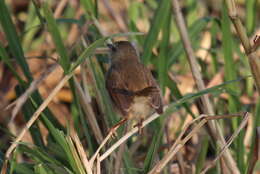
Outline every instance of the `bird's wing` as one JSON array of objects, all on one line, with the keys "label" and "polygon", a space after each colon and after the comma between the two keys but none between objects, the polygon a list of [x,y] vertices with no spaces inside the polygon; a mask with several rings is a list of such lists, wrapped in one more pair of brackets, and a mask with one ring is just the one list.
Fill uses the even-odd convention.
[{"label": "bird's wing", "polygon": [[[123,62],[117,64],[110,68],[110,70],[107,74],[106,86],[113,100],[123,113],[128,111],[135,95],[140,96],[151,96],[151,105],[158,113],[162,113],[162,101],[159,87],[152,75],[150,71],[143,64],[135,62]],[[127,65],[127,71],[126,68],[126,63]]]},{"label": "bird's wing", "polygon": [[142,69],[139,76],[138,76],[139,81],[144,81],[142,88],[140,85],[139,89],[141,89],[141,91],[137,91],[135,92],[139,95],[146,95],[151,97],[150,104],[156,111],[159,114],[163,113],[163,103],[160,89],[156,81],[152,75],[149,69],[146,68],[143,64],[139,64],[140,67],[137,68]]},{"label": "bird's wing", "polygon": [[118,66],[112,66],[109,70],[106,75],[106,87],[112,99],[115,104],[119,109],[122,113],[122,114],[126,116],[128,112],[130,107],[133,100],[133,96],[128,94],[127,92],[128,92],[124,82],[122,79],[122,75],[120,72],[120,68],[119,70]]}]

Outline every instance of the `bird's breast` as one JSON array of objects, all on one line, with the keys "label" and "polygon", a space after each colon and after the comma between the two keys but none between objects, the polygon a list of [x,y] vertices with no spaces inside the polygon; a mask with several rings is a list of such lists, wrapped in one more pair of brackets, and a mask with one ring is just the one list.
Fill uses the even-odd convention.
[{"label": "bird's breast", "polygon": [[132,103],[130,108],[129,111],[129,115],[130,119],[135,118],[140,119],[144,119],[148,116],[154,111],[150,104],[150,97],[146,96],[135,96]]}]

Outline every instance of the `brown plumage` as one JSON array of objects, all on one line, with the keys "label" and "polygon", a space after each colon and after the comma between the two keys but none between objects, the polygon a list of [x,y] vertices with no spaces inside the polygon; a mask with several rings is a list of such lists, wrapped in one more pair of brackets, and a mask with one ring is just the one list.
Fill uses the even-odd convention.
[{"label": "brown plumage", "polygon": [[110,67],[106,75],[106,87],[111,97],[117,108],[121,111],[122,115],[129,119],[135,118],[142,122],[145,118],[155,111],[160,114],[163,112],[163,105],[160,90],[158,85],[152,75],[150,71],[141,63],[138,55],[136,49],[132,46],[130,42],[126,41],[119,41],[112,44],[113,45],[108,45],[111,50],[111,56],[112,62]]}]

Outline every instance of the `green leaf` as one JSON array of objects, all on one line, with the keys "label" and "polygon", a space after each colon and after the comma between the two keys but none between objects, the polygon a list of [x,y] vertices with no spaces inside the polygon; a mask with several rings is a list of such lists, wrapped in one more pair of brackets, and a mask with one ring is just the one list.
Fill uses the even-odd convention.
[{"label": "green leaf", "polygon": [[162,30],[162,40],[160,46],[160,50],[158,62],[158,72],[160,88],[161,88],[163,95],[164,93],[166,84],[166,80],[168,75],[167,74],[167,60],[169,55],[168,54],[168,47],[170,38],[171,20],[171,13],[169,10],[168,13],[167,19]]},{"label": "green leaf", "polygon": [[0,22],[3,29],[4,30],[6,39],[8,40],[10,51],[12,55],[21,67],[24,74],[27,79],[27,80],[32,81],[33,78],[32,77],[28,66],[25,59],[21,44],[14,25],[11,19],[11,17],[7,8],[4,0],[1,0],[0,3]]},{"label": "green leaf", "polygon": [[159,32],[167,18],[168,14],[168,12],[170,9],[171,5],[170,0],[163,0],[159,2],[158,1],[159,5],[155,13],[152,21],[150,27],[149,31],[144,43],[144,52],[142,58],[142,60],[144,64],[148,64],[150,60],[152,53],[152,49],[156,42]]},{"label": "green leaf", "polygon": [[61,65],[66,75],[68,73],[70,66],[70,62],[67,51],[63,43],[60,32],[59,31],[56,21],[53,16],[51,11],[48,6],[47,3],[44,3],[43,7],[43,11],[47,22],[47,27],[51,35],[56,47],[58,53],[60,57],[59,60],[60,65]]},{"label": "green leaf", "polygon": [[246,14],[245,12],[246,18],[246,27],[248,34],[250,34],[251,35],[255,28],[257,15],[257,10],[258,12],[257,8],[259,7],[259,3],[257,6],[257,0],[247,0],[246,2],[245,0],[246,6]]}]

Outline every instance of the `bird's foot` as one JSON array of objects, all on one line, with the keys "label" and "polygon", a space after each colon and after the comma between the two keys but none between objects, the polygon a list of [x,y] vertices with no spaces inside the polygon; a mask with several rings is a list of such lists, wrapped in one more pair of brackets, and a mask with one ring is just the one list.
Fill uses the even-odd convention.
[{"label": "bird's foot", "polygon": [[114,139],[118,136],[117,132],[116,131],[118,127],[114,127],[114,126],[109,130],[109,134],[111,134],[111,138]]},{"label": "bird's foot", "polygon": [[117,137],[117,133],[116,130],[123,124],[127,121],[127,118],[125,118],[121,120],[110,129],[109,132],[109,133],[113,134],[111,136],[112,138],[116,138]]},{"label": "bird's foot", "polygon": [[138,132],[140,136],[143,132],[143,119],[141,119],[140,122],[139,122],[135,125],[133,126],[136,127],[138,128]]}]

